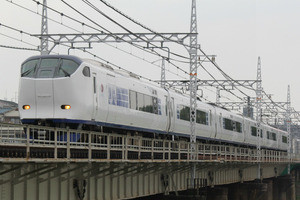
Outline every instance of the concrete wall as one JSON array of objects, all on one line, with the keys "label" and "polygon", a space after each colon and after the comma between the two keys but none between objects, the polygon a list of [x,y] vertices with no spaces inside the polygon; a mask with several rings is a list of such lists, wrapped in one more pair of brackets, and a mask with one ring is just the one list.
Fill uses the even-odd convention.
[{"label": "concrete wall", "polygon": [[[19,200],[26,199],[35,200],[39,199],[54,200],[66,200],[87,199],[91,200],[110,199],[124,199],[151,195],[161,193],[167,194],[171,191],[180,191],[188,189],[190,175],[192,164],[187,162],[165,163],[148,163],[142,162],[138,163],[122,162],[112,162],[108,163],[54,163],[50,164],[44,163],[30,163],[0,164],[0,200]],[[212,163],[200,162],[196,164],[196,186],[201,187],[205,185],[214,186],[255,180],[257,176],[257,166],[252,164],[242,163]],[[262,174],[263,178],[267,178],[274,177],[286,167],[284,164],[272,165],[262,165]]]}]

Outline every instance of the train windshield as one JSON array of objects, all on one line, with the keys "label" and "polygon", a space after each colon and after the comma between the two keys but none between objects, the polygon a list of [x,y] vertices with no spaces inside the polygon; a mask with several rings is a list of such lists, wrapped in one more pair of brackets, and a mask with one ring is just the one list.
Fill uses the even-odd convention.
[{"label": "train windshield", "polygon": [[38,78],[50,78],[65,77],[69,77],[76,71],[79,66],[79,64],[73,61],[68,59],[56,58],[40,58],[42,59],[38,59],[30,60],[23,64],[21,70],[21,76],[23,77]]},{"label": "train windshield", "polygon": [[21,70],[21,76],[24,77],[34,77],[35,75],[38,62],[38,59],[34,59],[36,60],[31,60],[23,64]]}]

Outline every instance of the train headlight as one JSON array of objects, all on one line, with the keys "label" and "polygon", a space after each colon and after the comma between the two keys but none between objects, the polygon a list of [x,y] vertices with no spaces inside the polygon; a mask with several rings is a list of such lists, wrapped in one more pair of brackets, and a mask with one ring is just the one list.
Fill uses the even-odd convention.
[{"label": "train headlight", "polygon": [[71,107],[70,105],[62,105],[61,108],[62,109],[68,110],[72,108]]},{"label": "train headlight", "polygon": [[23,105],[23,107],[21,107],[25,110],[29,110],[30,109],[30,105]]}]

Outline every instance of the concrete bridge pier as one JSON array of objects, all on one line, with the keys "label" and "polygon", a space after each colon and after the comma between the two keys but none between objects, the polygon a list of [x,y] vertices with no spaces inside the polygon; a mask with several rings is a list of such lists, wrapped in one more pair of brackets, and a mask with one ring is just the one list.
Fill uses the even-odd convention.
[{"label": "concrete bridge pier", "polygon": [[233,200],[270,200],[267,198],[267,184],[265,183],[256,182],[254,181],[255,182],[240,183],[231,185],[229,188],[229,192],[228,199]]},{"label": "concrete bridge pier", "polygon": [[295,179],[294,175],[286,175],[288,176],[277,177],[279,178],[274,178],[273,183],[273,199],[276,200],[296,200],[295,191]]},{"label": "concrete bridge pier", "polygon": [[264,180],[263,183],[265,183],[267,186],[267,190],[264,197],[264,200],[273,200],[273,180],[271,179],[266,179],[268,180]]},{"label": "concrete bridge pier", "polygon": [[295,191],[295,175],[289,175],[285,176],[282,176],[275,178],[266,179],[262,181],[258,180],[252,181],[250,182],[238,183],[227,185],[212,186],[202,187],[197,193],[196,190],[191,190],[187,193],[190,195],[185,196],[184,195],[185,199],[210,200],[296,200]]},{"label": "concrete bridge pier", "polygon": [[228,188],[226,187],[216,187],[212,188],[209,188],[208,191],[207,195],[207,199],[212,200],[229,200],[228,197]]}]

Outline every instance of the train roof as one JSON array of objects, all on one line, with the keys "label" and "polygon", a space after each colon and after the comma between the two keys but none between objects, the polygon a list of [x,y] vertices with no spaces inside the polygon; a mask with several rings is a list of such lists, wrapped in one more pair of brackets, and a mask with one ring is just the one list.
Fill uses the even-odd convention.
[{"label": "train roof", "polygon": [[44,58],[59,58],[71,60],[79,64],[81,64],[84,60],[76,56],[68,55],[38,55],[36,56],[32,56],[26,59],[22,64],[22,65],[26,62],[30,60]]}]

